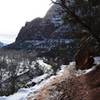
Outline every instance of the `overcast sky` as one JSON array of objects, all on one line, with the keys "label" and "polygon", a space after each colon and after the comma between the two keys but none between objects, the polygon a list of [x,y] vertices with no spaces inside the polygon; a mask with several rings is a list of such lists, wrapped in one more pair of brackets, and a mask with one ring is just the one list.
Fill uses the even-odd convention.
[{"label": "overcast sky", "polygon": [[25,22],[27,21],[30,21],[37,17],[42,17],[46,14],[47,10],[51,7],[50,6],[51,1],[49,0],[0,0],[0,41],[6,43],[10,43],[14,41],[20,29],[24,24],[25,26]]}]

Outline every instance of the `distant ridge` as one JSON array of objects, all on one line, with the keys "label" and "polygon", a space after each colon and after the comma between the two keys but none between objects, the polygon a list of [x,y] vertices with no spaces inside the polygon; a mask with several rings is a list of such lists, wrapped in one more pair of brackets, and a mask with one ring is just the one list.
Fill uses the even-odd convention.
[{"label": "distant ridge", "polygon": [[2,48],[5,44],[1,42],[0,43],[0,48]]}]

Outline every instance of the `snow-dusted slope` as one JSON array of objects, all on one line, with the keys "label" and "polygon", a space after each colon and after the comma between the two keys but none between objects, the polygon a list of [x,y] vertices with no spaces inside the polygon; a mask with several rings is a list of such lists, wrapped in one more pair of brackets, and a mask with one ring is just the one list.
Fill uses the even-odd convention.
[{"label": "snow-dusted slope", "polygon": [[0,100],[26,100],[26,97],[32,92],[39,87],[38,85],[38,83],[42,81],[47,77],[50,75],[47,74],[43,74],[45,75],[42,75],[33,79],[33,80],[27,83],[29,84],[33,81],[37,83],[37,85],[36,85],[33,87],[27,88],[23,88],[19,90],[18,91],[18,92],[14,94],[7,97],[8,96],[4,96],[0,97]]},{"label": "snow-dusted slope", "polygon": [[[77,83],[80,87],[80,83],[81,84],[81,85],[84,91],[79,90],[78,93],[79,91],[82,92],[84,94],[87,90],[84,90],[85,89],[86,89],[86,85],[84,88],[84,81],[81,82],[83,83],[78,82],[80,81],[75,77],[78,77],[85,74],[90,72],[90,71],[94,70],[94,68],[87,70],[80,71],[82,70],[76,71],[75,66],[75,62],[73,62],[68,65],[63,65],[62,64],[61,69],[58,73],[57,71],[57,75],[54,75],[50,77],[50,74],[45,74],[36,78],[32,79],[33,80],[29,82],[34,82],[38,83],[34,86],[29,88],[23,88],[21,89],[16,93],[7,97],[6,96],[0,97],[0,100],[61,100],[62,97],[66,98],[62,100],[67,100],[68,97],[68,100],[69,100],[70,96],[72,96],[73,92],[71,95],[70,91],[71,93],[75,87],[76,90]],[[44,66],[51,66],[46,64],[41,60],[39,60],[37,61],[41,64],[44,64]],[[71,90],[65,90],[67,89],[73,89]],[[82,100],[84,100],[83,98]],[[99,57],[98,58],[99,60]],[[65,93],[67,94],[64,94]]]}]

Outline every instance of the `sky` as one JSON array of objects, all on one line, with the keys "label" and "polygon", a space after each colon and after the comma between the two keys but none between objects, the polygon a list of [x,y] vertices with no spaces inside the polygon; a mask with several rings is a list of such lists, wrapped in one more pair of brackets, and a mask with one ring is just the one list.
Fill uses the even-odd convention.
[{"label": "sky", "polygon": [[25,21],[26,22],[30,21],[37,17],[41,17],[45,16],[46,13],[50,7],[51,1],[49,0],[0,0],[0,40],[1,42],[9,44],[10,43],[14,42],[16,37],[17,37],[19,30],[20,32],[21,27],[25,25]]}]

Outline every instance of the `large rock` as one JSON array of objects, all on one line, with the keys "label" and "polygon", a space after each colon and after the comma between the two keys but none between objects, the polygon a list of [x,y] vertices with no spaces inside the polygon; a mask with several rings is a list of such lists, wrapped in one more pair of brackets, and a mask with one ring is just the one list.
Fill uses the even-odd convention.
[{"label": "large rock", "polygon": [[28,21],[24,27],[23,26],[19,33],[17,38],[16,39],[15,43],[16,42],[17,42],[29,40],[39,40],[50,37],[50,33],[52,33],[55,29],[54,25],[48,20],[43,21],[45,20],[41,18],[37,18],[33,20],[34,21],[29,22]]},{"label": "large rock", "polygon": [[32,22],[27,22],[24,27],[22,27],[17,37],[15,42],[17,42],[29,40],[37,40],[46,38],[50,38],[52,33],[55,31],[56,31],[57,28],[61,26],[60,25],[64,24],[63,23],[63,21],[61,17],[62,17],[62,10],[59,6],[55,5],[53,5],[49,10],[45,16],[44,18],[37,18],[31,21]]}]

